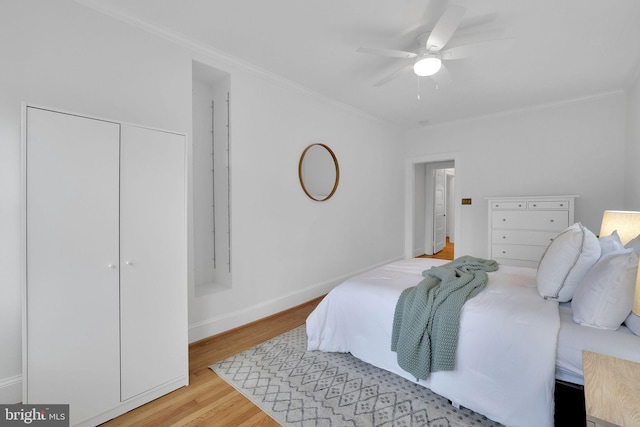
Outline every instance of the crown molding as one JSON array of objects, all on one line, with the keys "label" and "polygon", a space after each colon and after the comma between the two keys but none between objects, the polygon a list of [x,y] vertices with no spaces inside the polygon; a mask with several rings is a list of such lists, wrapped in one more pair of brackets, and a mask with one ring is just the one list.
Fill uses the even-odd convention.
[{"label": "crown molding", "polygon": [[[329,97],[283,77],[277,74],[238,58],[226,52],[216,49],[211,46],[177,31],[132,15],[108,2],[97,0],[74,0],[76,3],[142,30],[194,52],[211,58],[229,69],[220,68],[226,72],[232,73],[232,68],[239,68],[291,90],[325,101],[361,117],[401,130],[398,125],[365,112],[359,109]],[[219,67],[217,63],[214,67]]]},{"label": "crown molding", "polygon": [[421,130],[429,130],[458,125],[461,123],[466,123],[495,118],[502,118],[517,114],[535,111],[539,111],[573,105],[581,104],[600,99],[603,99],[615,96],[625,96],[625,89],[613,89],[615,90],[606,91],[575,98],[571,98],[544,103],[535,104],[527,106],[499,111],[451,120],[420,127],[417,126],[407,130],[410,132],[418,132]]},{"label": "crown molding", "polygon": [[135,16],[107,2],[96,0],[75,0],[75,2],[86,7],[154,35],[195,52],[210,56],[230,67],[238,67],[250,70],[254,73],[263,75],[272,79],[285,80],[277,75],[210,46],[184,34],[161,25],[153,23]]}]

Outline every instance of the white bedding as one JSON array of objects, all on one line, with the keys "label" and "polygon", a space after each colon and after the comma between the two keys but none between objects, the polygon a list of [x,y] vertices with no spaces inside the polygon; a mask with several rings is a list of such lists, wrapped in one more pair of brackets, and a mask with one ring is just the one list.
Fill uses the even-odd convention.
[{"label": "white bedding", "polygon": [[556,378],[576,384],[584,385],[582,365],[582,349],[628,360],[640,362],[640,337],[635,335],[624,325],[614,331],[582,326],[573,321],[571,303],[562,303],[559,308],[561,323],[558,341],[556,368]]},{"label": "white bedding", "polygon": [[[428,379],[418,382],[452,401],[508,426],[541,427],[553,425],[553,398],[555,374],[556,344],[560,322],[557,303],[539,297],[535,281],[536,269],[502,266],[497,272],[489,273],[489,282],[485,290],[465,304],[461,314],[459,340],[454,371],[432,373]],[[422,279],[422,271],[445,262],[431,259],[410,259],[389,264],[351,278],[331,291],[307,319],[308,350],[349,352],[360,359],[413,381],[413,377],[398,366],[395,353],[390,350],[391,335],[395,305],[402,290],[415,285]]]}]

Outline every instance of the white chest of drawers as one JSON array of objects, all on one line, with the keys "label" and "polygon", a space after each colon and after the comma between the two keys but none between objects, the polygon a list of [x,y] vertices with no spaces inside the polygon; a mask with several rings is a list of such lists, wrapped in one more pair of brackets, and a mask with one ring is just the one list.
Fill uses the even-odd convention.
[{"label": "white chest of drawers", "polygon": [[495,260],[504,265],[524,266],[536,268],[547,246],[558,234],[574,222],[574,210],[575,194],[565,196],[552,196],[494,197],[488,199],[488,240],[489,258]]}]

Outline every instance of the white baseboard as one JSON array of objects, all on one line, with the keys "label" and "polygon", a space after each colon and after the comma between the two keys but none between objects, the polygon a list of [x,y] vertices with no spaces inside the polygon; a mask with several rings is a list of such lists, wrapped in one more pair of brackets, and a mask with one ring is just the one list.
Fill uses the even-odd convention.
[{"label": "white baseboard", "polygon": [[13,404],[18,403],[22,401],[22,378],[21,374],[16,376],[4,379],[0,379],[0,403],[7,404]]},{"label": "white baseboard", "polygon": [[399,257],[351,273],[319,284],[287,294],[280,297],[213,318],[209,319],[189,325],[189,344],[232,329],[269,316],[296,306],[323,295],[348,278],[352,276],[374,268],[404,258]]},{"label": "white baseboard", "polygon": [[213,318],[193,324],[189,325],[189,344],[197,341],[246,324],[263,318],[311,300],[327,293],[340,282],[338,281],[331,281],[320,285],[304,289],[300,291],[286,295],[229,313]]},{"label": "white baseboard", "polygon": [[432,254],[427,254],[426,250],[423,248],[415,248],[413,252],[413,257],[417,257],[423,255],[434,255]]}]

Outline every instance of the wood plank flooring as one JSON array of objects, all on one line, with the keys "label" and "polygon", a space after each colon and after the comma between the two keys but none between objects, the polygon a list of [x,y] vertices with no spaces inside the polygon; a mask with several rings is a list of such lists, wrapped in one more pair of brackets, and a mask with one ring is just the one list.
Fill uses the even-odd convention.
[{"label": "wood plank flooring", "polygon": [[279,424],[215,374],[208,366],[212,364],[281,334],[305,323],[306,318],[322,299],[321,297],[304,304],[255,322],[194,343],[189,346],[189,378],[190,384],[103,424],[104,427],[125,426],[146,426],[150,427],[165,426],[213,427],[232,426],[279,426]]},{"label": "wood plank flooring", "polygon": [[446,244],[444,249],[437,253],[432,255],[423,255],[417,257],[419,258],[430,258],[446,260],[454,260],[454,244],[449,241],[449,236],[446,239]]}]

